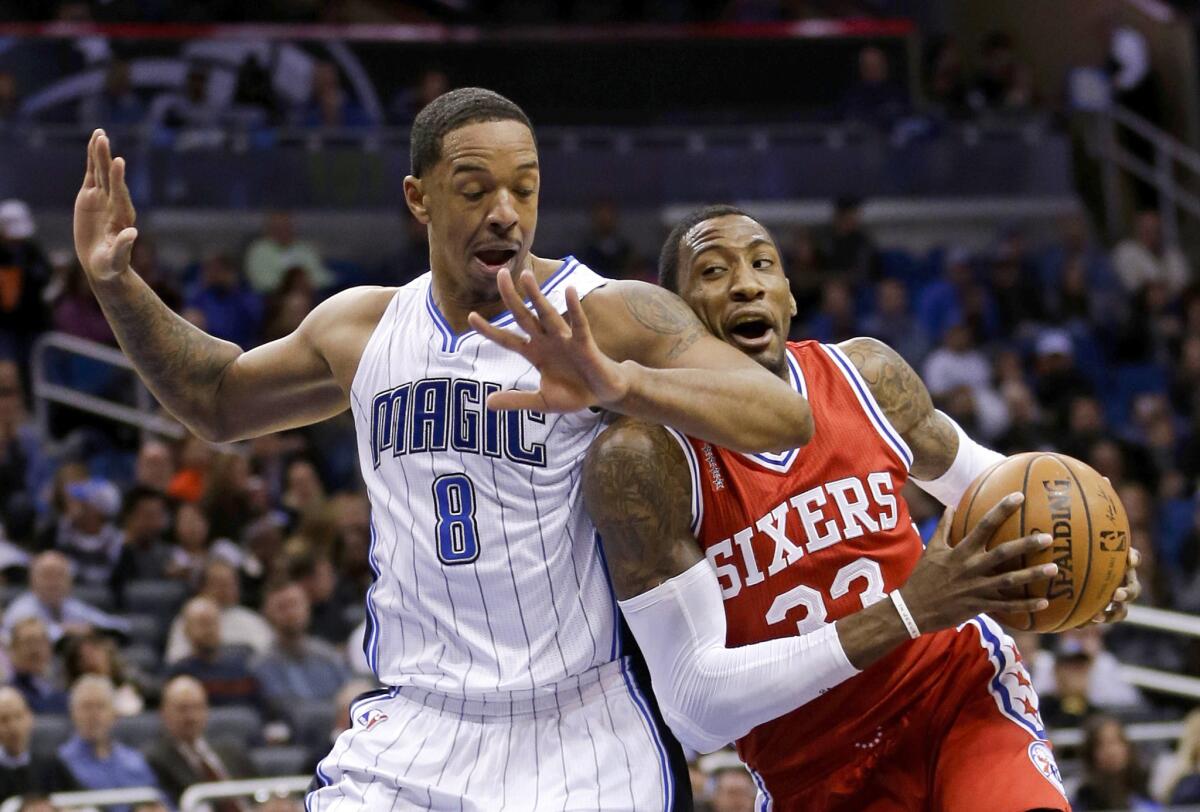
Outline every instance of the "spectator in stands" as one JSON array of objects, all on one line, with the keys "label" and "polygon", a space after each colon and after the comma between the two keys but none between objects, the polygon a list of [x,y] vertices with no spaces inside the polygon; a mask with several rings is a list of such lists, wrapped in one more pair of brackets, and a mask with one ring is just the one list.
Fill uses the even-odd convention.
[{"label": "spectator in stands", "polygon": [[174,454],[169,445],[161,440],[147,439],[142,442],[137,454],[134,471],[134,485],[154,490],[165,495],[169,490],[175,471]]},{"label": "spectator in stands", "polygon": [[742,765],[731,765],[718,768],[711,775],[712,786],[711,809],[715,812],[753,812],[757,792],[751,774]]},{"label": "spectator in stands", "polygon": [[806,226],[798,226],[791,232],[791,241],[784,259],[785,269],[792,295],[797,304],[797,315],[793,320],[793,340],[799,340],[803,335],[797,331],[806,324],[820,304],[822,287],[827,278],[833,276],[824,272],[820,264],[820,259],[812,233]]},{"label": "spectator in stands", "polygon": [[1035,351],[1034,386],[1039,402],[1052,426],[1060,430],[1067,428],[1072,402],[1078,398],[1091,396],[1093,392],[1092,384],[1075,366],[1073,341],[1066,331],[1058,329],[1044,330],[1037,339]]},{"label": "spectator in stands", "polygon": [[839,279],[824,283],[821,307],[809,322],[805,329],[805,337],[828,343],[837,343],[859,335],[855,316],[853,295],[849,284]]},{"label": "spectator in stands", "polygon": [[34,557],[30,569],[30,589],[15,598],[4,613],[3,629],[10,633],[18,621],[30,617],[39,618],[45,624],[50,640],[55,643],[65,634],[84,634],[93,629],[127,635],[130,626],[126,619],[110,615],[72,596],[73,580],[70,561],[61,552],[49,551]]},{"label": "spectator in stands", "polygon": [[316,293],[306,271],[300,265],[287,269],[279,286],[267,299],[264,310],[262,338],[263,342],[276,340],[294,332],[316,304]]},{"label": "spectator in stands", "polygon": [[822,267],[826,268],[833,277],[857,290],[878,280],[881,271],[879,255],[873,239],[864,228],[862,222],[862,201],[856,198],[846,197],[836,200],[830,232],[820,251]]},{"label": "spectator in stands", "polygon": [[969,97],[971,107],[978,111],[1020,111],[1029,109],[1034,102],[1032,74],[1028,66],[1017,60],[1011,36],[1004,32],[992,31],[985,37],[982,50],[982,66]]},{"label": "spectator in stands", "polygon": [[58,757],[67,766],[75,780],[82,788],[92,790],[132,787],[158,787],[157,779],[141,753],[115,740],[112,736],[116,715],[113,705],[113,686],[105,677],[85,675],[72,687],[70,699],[70,714],[75,734],[57,750]]},{"label": "spectator in stands", "polygon": [[54,805],[48,796],[36,793],[27,793],[22,798],[21,804],[18,812],[61,812],[60,808]]},{"label": "spectator in stands", "polygon": [[306,517],[319,513],[326,508],[326,496],[324,486],[314,463],[307,458],[299,457],[290,462],[286,470],[285,490],[281,495],[280,504],[290,514],[293,527],[300,525]]},{"label": "spectator in stands", "polygon": [[1016,337],[1027,335],[1035,323],[1044,320],[1043,300],[1046,296],[1037,281],[1035,271],[1025,255],[1024,236],[1015,231],[1007,235],[991,262],[991,296],[995,306],[998,324],[1003,336]]},{"label": "spectator in stands", "polygon": [[35,792],[56,792],[73,790],[77,787],[70,773],[57,758],[41,756],[32,752],[30,748],[34,716],[20,692],[10,687],[2,687],[0,691],[0,799]]},{"label": "spectator in stands", "polygon": [[202,505],[209,519],[212,536],[220,538],[237,538],[246,525],[254,518],[254,506],[251,499],[250,486],[251,471],[248,458],[244,454],[236,452],[218,453],[213,462],[211,474],[207,479]]},{"label": "spectator in stands", "polygon": [[936,113],[949,118],[962,118],[969,112],[968,98],[969,86],[961,50],[957,42],[950,38],[944,38],[932,48],[927,70],[928,75],[927,84],[929,101]]},{"label": "spectator in stands", "polygon": [[923,376],[929,391],[935,400],[949,404],[957,393],[960,401],[970,400],[969,408],[949,409],[958,413],[951,415],[957,420],[963,416],[978,432],[988,438],[996,436],[1006,428],[1008,417],[1003,401],[993,387],[991,366],[985,354],[976,344],[971,330],[965,323],[959,322],[948,327],[941,345],[928,356],[925,362]]},{"label": "spectator in stands", "polygon": [[277,581],[268,588],[265,598],[264,612],[275,634],[275,640],[270,650],[255,662],[255,671],[265,694],[282,711],[291,699],[332,699],[349,675],[337,651],[331,646],[310,635],[310,605],[304,590],[297,584],[286,581]]},{"label": "spectator in stands", "polygon": [[124,127],[133,127],[142,123],[147,115],[146,107],[133,88],[130,65],[127,61],[118,57],[113,57],[108,64],[102,89],[98,92],[83,98],[79,106],[79,123],[86,129],[98,127],[110,127],[119,130]]},{"label": "spectator in stands", "polygon": [[1165,783],[1162,801],[1175,805],[1200,804],[1200,710],[1194,710],[1185,718],[1184,731],[1177,743]]},{"label": "spectator in stands", "polygon": [[145,710],[148,687],[135,671],[123,661],[112,639],[93,632],[87,635],[72,638],[67,642],[63,655],[67,683],[73,685],[84,675],[96,675],[109,680],[113,688],[112,702],[114,711],[118,717],[134,716]]},{"label": "spectator in stands", "polygon": [[[160,711],[163,734],[143,752],[165,793],[177,804],[184,790],[196,783],[230,780],[251,777],[254,773],[249,757],[243,746],[234,740],[223,741],[209,740],[205,735],[208,722],[208,703],[204,688],[198,681],[189,676],[178,676],[171,679],[164,688]],[[243,803],[234,801],[220,801],[212,805],[217,812],[239,812],[247,808]]]},{"label": "spectator in stands", "polygon": [[54,273],[61,283],[57,285],[59,292],[52,300],[52,322],[55,330],[101,344],[115,345],[116,341],[101,308],[92,292],[84,272],[77,259],[72,255],[65,255],[55,265]]},{"label": "spectator in stands", "polygon": [[147,234],[139,234],[132,250],[130,264],[142,279],[171,310],[178,312],[183,304],[183,297],[177,283],[177,276],[160,262],[156,242]]},{"label": "spectator in stands", "polygon": [[1160,216],[1156,210],[1144,209],[1136,215],[1133,235],[1119,242],[1113,251],[1113,265],[1117,275],[1127,292],[1131,294],[1137,293],[1149,283],[1156,282],[1164,284],[1169,295],[1176,296],[1193,280],[1190,266],[1180,247],[1166,242]]},{"label": "spectator in stands", "polygon": [[370,117],[360,104],[348,93],[343,89],[337,65],[330,61],[318,61],[313,70],[310,100],[303,116],[303,126],[333,129],[360,128],[368,126],[373,123]]},{"label": "spectator in stands", "polygon": [[377,273],[379,283],[387,285],[403,285],[428,271],[430,267],[430,262],[427,227],[415,219],[408,210],[404,209],[399,215],[404,233],[404,242],[399,251],[384,260]]},{"label": "spectator in stands", "polygon": [[1097,715],[1086,721],[1082,757],[1084,768],[1084,780],[1072,800],[1073,807],[1080,812],[1090,812],[1094,810],[1128,809],[1142,803],[1149,802],[1146,773],[1120,722],[1111,716]]},{"label": "spectator in stands", "polygon": [[182,609],[183,628],[192,653],[174,663],[168,672],[171,677],[185,675],[195,678],[203,686],[207,696],[214,706],[238,705],[261,706],[261,690],[257,679],[249,667],[249,651],[222,645],[220,610],[215,602],[205,597],[197,597],[190,600]]},{"label": "spectator in stands", "polygon": [[928,285],[920,294],[917,304],[918,318],[935,342],[941,341],[951,325],[964,324],[971,328],[976,338],[985,339],[997,333],[997,318],[990,292],[976,281],[969,252],[960,247],[948,250],[942,278]]},{"label": "spectator in stands", "polygon": [[862,49],[858,56],[858,79],[847,91],[840,102],[840,111],[843,119],[889,128],[909,111],[908,96],[904,89],[891,80],[888,58],[883,50],[873,45]]},{"label": "spectator in stands", "polygon": [[270,72],[262,63],[256,53],[250,53],[245,56],[238,70],[234,95],[234,103],[245,111],[254,111],[254,118],[251,123],[280,123],[281,107],[273,86]]},{"label": "spectator in stands", "polygon": [[12,673],[9,685],[20,693],[30,708],[36,713],[60,714],[67,711],[67,695],[57,675],[52,646],[45,624],[38,617],[26,617],[13,625],[8,634],[8,657]]},{"label": "spectator in stands", "polygon": [[1015,453],[1052,448],[1053,444],[1049,442],[1049,436],[1036,400],[1030,388],[1022,381],[1009,381],[1001,385],[1000,394],[1004,401],[1009,421],[1008,428],[996,438],[996,449],[1004,453]]},{"label": "spectator in stands", "polygon": [[189,435],[182,444],[179,456],[179,463],[168,489],[168,495],[175,499],[187,502],[198,502],[203,495],[215,451],[207,444],[193,435]]},{"label": "spectator in stands", "polygon": [[27,413],[20,374],[16,362],[0,360],[0,527],[6,528],[9,536],[23,541],[32,536],[33,532],[36,493],[39,477],[44,476],[49,464],[39,431]]},{"label": "spectator in stands", "polygon": [[75,565],[75,573],[80,582],[91,585],[109,585],[122,551],[122,532],[114,522],[121,509],[121,494],[116,485],[106,479],[93,478],[67,486],[66,511],[59,518],[55,526],[40,539],[40,546],[44,549],[55,548],[69,557]]},{"label": "spectator in stands", "polygon": [[633,246],[627,237],[619,231],[619,212],[615,201],[606,198],[595,202],[591,208],[589,230],[585,238],[584,247],[578,258],[586,265],[604,275],[616,278],[626,278],[629,265],[633,255]]},{"label": "spectator in stands", "polygon": [[284,570],[288,579],[298,584],[304,591],[311,608],[311,633],[330,644],[336,645],[344,641],[354,624],[347,621],[346,614],[347,604],[340,601],[336,592],[337,574],[329,555],[315,548],[313,544],[302,542],[298,544],[289,544]]},{"label": "spectator in stands", "polygon": [[16,360],[24,381],[28,384],[28,361],[33,341],[48,325],[49,318],[43,294],[51,279],[51,268],[35,238],[36,226],[28,205],[20,200],[11,199],[0,202],[0,359]]},{"label": "spectator in stands", "polygon": [[210,526],[204,511],[196,504],[184,502],[177,507],[174,520],[174,544],[166,572],[166,576],[183,581],[191,586],[199,585],[209,556],[210,540]]},{"label": "spectator in stands", "polygon": [[422,72],[411,86],[397,93],[390,105],[390,116],[395,124],[408,127],[420,111],[432,101],[450,90],[451,86],[449,78],[445,72],[435,67]]},{"label": "spectator in stands", "polygon": [[[224,108],[214,100],[210,91],[209,73],[207,68],[201,65],[193,65],[188,70],[182,92],[174,92],[155,98],[148,118],[157,126],[165,131],[190,139],[184,143],[190,145],[192,138],[198,141],[212,136],[221,123],[226,112]],[[217,141],[209,140],[204,143],[220,143]]]},{"label": "spectator in stands", "polygon": [[230,256],[222,252],[214,252],[203,260],[199,282],[188,294],[185,301],[188,308],[194,308],[203,314],[205,329],[209,334],[232,342],[244,348],[250,348],[257,343],[262,317],[263,304],[259,296],[242,285],[237,266]]},{"label": "spectator in stands", "polygon": [[305,773],[314,773],[318,762],[329,754],[331,746],[341,734],[352,727],[353,721],[350,716],[352,704],[362,695],[377,688],[377,683],[363,679],[352,679],[343,685],[334,698],[335,711],[327,738],[319,742],[312,742],[312,750],[309,755],[310,768],[306,768]]},{"label": "spectator in stands", "polygon": [[[212,599],[221,610],[220,637],[227,645],[243,645],[258,653],[268,652],[273,646],[275,635],[271,626],[256,611],[240,605],[240,586],[236,568],[228,562],[217,558],[211,558],[205,567],[199,595]],[[171,626],[166,652],[166,662],[174,663],[193,653],[183,629],[183,617],[177,617]]]},{"label": "spectator in stands", "polygon": [[171,560],[172,551],[166,540],[171,521],[168,502],[164,493],[144,486],[134,486],[125,494],[121,522],[122,546],[111,580],[112,587],[118,608],[123,607],[125,587],[131,580],[158,580],[165,577]]},{"label": "spectator in stands", "polygon": [[879,339],[897,351],[910,365],[919,368],[929,351],[930,343],[926,330],[910,312],[908,293],[903,283],[895,279],[882,279],[876,287],[874,309],[859,322],[859,333]]},{"label": "spectator in stands", "polygon": [[270,293],[278,288],[288,270],[293,267],[303,268],[314,289],[320,290],[329,286],[335,279],[326,267],[319,251],[312,243],[297,239],[291,213],[278,211],[266,215],[264,234],[251,243],[247,250],[245,258],[245,275],[252,289],[262,294]]},{"label": "spectator in stands", "polygon": [[1092,666],[1092,658],[1081,642],[1073,638],[1062,638],[1059,642],[1053,662],[1053,690],[1041,695],[1040,712],[1045,724],[1052,728],[1061,727],[1077,727],[1094,712],[1095,708],[1090,701],[1088,692]]}]

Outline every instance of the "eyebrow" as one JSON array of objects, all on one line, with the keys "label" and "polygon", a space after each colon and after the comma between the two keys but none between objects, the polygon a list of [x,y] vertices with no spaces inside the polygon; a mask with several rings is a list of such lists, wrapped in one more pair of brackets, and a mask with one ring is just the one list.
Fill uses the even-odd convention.
[{"label": "eyebrow", "polygon": [[461,163],[456,165],[452,171],[452,175],[456,175],[464,173],[477,172],[488,172],[488,169],[484,165],[469,163]]},{"label": "eyebrow", "polygon": [[769,238],[760,235],[755,237],[743,246],[736,246],[721,242],[702,243],[694,247],[692,251],[693,260],[694,259],[709,251],[717,250],[727,252],[737,252],[751,250],[761,245],[774,246],[773,242]]}]

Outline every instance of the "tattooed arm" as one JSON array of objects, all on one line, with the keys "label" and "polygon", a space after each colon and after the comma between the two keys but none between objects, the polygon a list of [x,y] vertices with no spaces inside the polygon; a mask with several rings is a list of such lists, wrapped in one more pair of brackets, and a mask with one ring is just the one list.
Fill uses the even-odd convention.
[{"label": "tattooed arm", "polygon": [[620,363],[629,376],[629,389],[619,402],[606,406],[613,411],[636,418],[672,426],[687,434],[733,450],[749,452],[786,450],[804,445],[812,436],[812,418],[808,403],[784,382],[734,348],[711,336],[682,299],[658,286],[636,281],[614,281],[589,294],[582,303],[600,351]]},{"label": "tattooed arm", "polygon": [[942,413],[934,409],[931,397],[921,378],[897,352],[882,342],[872,338],[861,337],[848,340],[839,345],[864,378],[878,404],[892,425],[902,436],[913,453],[912,476],[920,481],[937,479],[949,470],[959,451],[959,437],[952,422]]},{"label": "tattooed arm", "polygon": [[152,393],[169,411],[202,438],[214,441],[234,440],[316,422],[346,409],[348,384],[358,355],[390,294],[382,289],[361,289],[342,293],[317,306],[294,334],[248,352],[203,332],[170,310],[130,267],[130,255],[137,232],[133,226],[136,216],[124,178],[124,160],[112,158],[107,137],[97,130],[89,143],[87,169],[75,206],[74,231],[76,250],[94,292],[119,343]]},{"label": "tattooed arm", "polygon": [[[891,601],[882,601],[806,634],[729,648],[726,643],[727,627],[721,592],[714,569],[705,559],[690,531],[691,480],[681,449],[663,428],[622,419],[606,430],[593,444],[584,466],[583,488],[586,505],[603,541],[606,561],[623,614],[647,661],[653,687],[668,723],[683,743],[706,753],[746,734],[752,727],[791,711],[850,678],[910,638]],[[986,552],[984,544],[1017,506],[1014,501],[993,509],[954,550],[945,545],[950,522],[944,521],[901,592],[923,632],[947,628],[987,609],[1036,606],[1033,600],[1004,603],[999,589],[1048,577],[1033,570],[992,576],[989,571],[1049,541],[1025,538]]]}]

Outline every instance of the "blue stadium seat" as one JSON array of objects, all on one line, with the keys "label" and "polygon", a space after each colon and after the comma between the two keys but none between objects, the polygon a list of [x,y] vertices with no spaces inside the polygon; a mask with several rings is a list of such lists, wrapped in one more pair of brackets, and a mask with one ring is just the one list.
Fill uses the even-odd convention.
[{"label": "blue stadium seat", "polygon": [[96,584],[76,583],[73,592],[73,596],[105,612],[112,612],[114,608],[114,601],[112,593],[108,586],[103,584]]},{"label": "blue stadium seat", "polygon": [[129,746],[139,749],[148,745],[158,736],[161,730],[161,724],[158,714],[145,712],[134,716],[119,718],[116,722],[113,733],[114,738]]},{"label": "blue stadium seat", "polygon": [[171,620],[171,616],[139,613],[133,613],[126,616],[130,624],[130,638],[132,643],[143,645],[153,648],[160,647],[165,637],[166,629]]},{"label": "blue stadium seat", "polygon": [[308,751],[305,747],[293,746],[255,748],[250,751],[249,755],[258,775],[265,777],[298,775],[304,772],[308,758]]},{"label": "blue stadium seat", "polygon": [[72,729],[69,718],[65,715],[40,714],[35,716],[34,724],[31,739],[31,750],[35,753],[42,755],[51,754],[70,737]]},{"label": "blue stadium seat", "polygon": [[167,580],[134,580],[125,585],[125,603],[127,611],[134,613],[143,613],[155,615],[174,615],[187,597],[187,587],[179,581]]},{"label": "blue stadium seat", "polygon": [[261,731],[262,719],[258,711],[252,708],[241,706],[212,707],[209,712],[208,733],[209,738],[232,738],[247,746],[258,739]]}]

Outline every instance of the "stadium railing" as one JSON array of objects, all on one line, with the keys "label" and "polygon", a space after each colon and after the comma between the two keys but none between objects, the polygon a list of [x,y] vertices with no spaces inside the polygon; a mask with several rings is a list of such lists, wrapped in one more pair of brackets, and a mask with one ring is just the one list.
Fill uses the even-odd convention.
[{"label": "stadium railing", "polygon": [[[1167,693],[1200,701],[1200,678],[1153,669],[1134,664],[1122,663],[1121,675],[1129,683],[1143,689],[1163,693]],[[1200,616],[1143,606],[1132,606],[1124,623],[1132,626],[1154,631],[1172,633],[1200,639]]]},{"label": "stadium railing", "polygon": [[179,423],[158,413],[152,396],[134,375],[130,375],[133,406],[85,391],[68,383],[56,382],[50,367],[50,353],[60,353],[132,372],[133,365],[120,350],[63,333],[49,331],[39,336],[34,345],[32,356],[32,386],[37,424],[43,437],[49,437],[49,407],[51,403],[58,403],[135,427],[149,433],[164,435],[177,439],[184,437],[186,432]]},{"label": "stadium railing", "polygon": [[305,792],[313,780],[311,775],[289,776],[206,783],[193,785],[186,790],[181,797],[179,806],[180,812],[198,812],[211,801],[231,798],[252,797],[261,802],[271,797],[292,795]]},{"label": "stadium railing", "polygon": [[[94,807],[107,807],[157,801],[162,800],[162,792],[157,788],[147,787],[54,793],[49,796],[51,802],[56,808],[67,809],[74,809]],[[18,812],[24,800],[19,795],[7,799],[0,806],[0,812]]]}]

